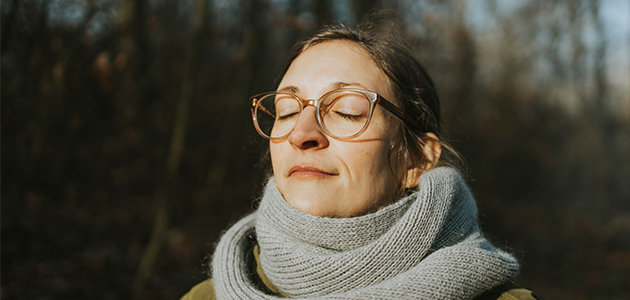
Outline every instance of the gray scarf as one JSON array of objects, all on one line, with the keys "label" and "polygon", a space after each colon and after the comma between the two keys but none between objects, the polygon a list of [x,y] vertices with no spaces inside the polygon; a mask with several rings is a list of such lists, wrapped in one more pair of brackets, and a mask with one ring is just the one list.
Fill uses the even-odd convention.
[{"label": "gray scarf", "polygon": [[350,218],[322,218],[303,213],[288,205],[276,188],[273,178],[268,181],[259,209],[234,225],[221,238],[212,260],[212,274],[217,299],[275,299],[281,297],[264,294],[250,279],[246,258],[248,235],[255,229],[260,249],[260,263],[267,277],[282,291],[293,298],[322,299],[471,299],[487,290],[514,279],[520,266],[512,256],[492,246],[481,234],[476,221],[477,213],[475,201],[459,173],[451,168],[438,168],[422,175],[419,190],[372,214]]}]

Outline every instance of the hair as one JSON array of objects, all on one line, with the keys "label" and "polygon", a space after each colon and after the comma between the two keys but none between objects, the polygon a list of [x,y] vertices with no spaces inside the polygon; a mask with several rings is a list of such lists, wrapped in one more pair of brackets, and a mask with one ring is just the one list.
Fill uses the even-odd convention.
[{"label": "hair", "polygon": [[[409,46],[402,36],[396,23],[389,14],[380,12],[368,16],[355,28],[349,28],[342,24],[337,24],[326,26],[318,32],[294,45],[290,52],[280,73],[278,83],[285,74],[293,61],[302,53],[316,45],[331,41],[347,41],[352,42],[366,50],[378,68],[390,79],[395,98],[391,100],[402,109],[404,113],[419,123],[420,129],[409,126],[400,120],[400,130],[395,143],[390,150],[390,160],[400,167],[419,167],[425,170],[428,162],[423,148],[428,140],[439,142],[442,148],[442,153],[436,166],[451,166],[459,169],[463,168],[463,160],[458,152],[445,141],[444,130],[440,116],[440,104],[435,85],[425,68],[415,57]],[[270,176],[269,163],[269,152],[267,148],[262,157],[261,166]],[[426,134],[431,133],[436,135],[437,141]]]}]

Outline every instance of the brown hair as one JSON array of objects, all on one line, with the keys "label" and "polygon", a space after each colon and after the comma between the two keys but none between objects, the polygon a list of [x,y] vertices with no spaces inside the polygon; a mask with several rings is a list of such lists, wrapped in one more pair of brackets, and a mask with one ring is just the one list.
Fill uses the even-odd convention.
[{"label": "brown hair", "polygon": [[[397,29],[396,23],[392,21],[391,15],[378,13],[369,16],[355,28],[349,28],[341,24],[327,26],[310,37],[298,43],[292,48],[278,79],[283,77],[291,64],[301,53],[314,46],[328,41],[341,40],[353,42],[365,49],[374,62],[391,81],[395,97],[392,101],[402,109],[404,113],[419,123],[421,128],[415,128],[407,125],[401,120],[398,142],[392,146],[390,157],[396,161],[397,166],[407,166],[424,168],[427,162],[424,152],[424,146],[426,141],[433,138],[425,134],[430,132],[436,135],[442,147],[442,154],[436,166],[452,166],[460,169],[463,165],[461,157],[445,140],[443,133],[443,127],[440,118],[440,103],[434,83],[425,69],[415,57]],[[269,152],[264,150],[263,164],[268,168]]]}]

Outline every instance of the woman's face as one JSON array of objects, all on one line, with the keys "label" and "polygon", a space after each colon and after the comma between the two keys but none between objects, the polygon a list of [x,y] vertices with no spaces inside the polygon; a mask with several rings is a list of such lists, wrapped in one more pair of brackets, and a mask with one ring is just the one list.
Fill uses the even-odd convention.
[{"label": "woman's face", "polygon": [[[390,166],[389,150],[393,143],[398,129],[396,117],[377,105],[368,129],[357,137],[348,141],[342,141],[327,136],[317,122],[315,108],[309,105],[304,109],[297,122],[293,131],[286,140],[270,141],[270,151],[276,185],[288,203],[300,211],[316,216],[329,217],[347,217],[365,214],[390,203],[400,192],[400,187],[404,172],[394,175],[395,166]],[[365,50],[352,42],[346,41],[329,41],[314,46],[302,53],[293,61],[277,89],[292,91],[303,99],[317,99],[328,91],[342,87],[347,87],[370,90],[378,93],[387,99],[395,100],[389,79],[373,62]]]}]

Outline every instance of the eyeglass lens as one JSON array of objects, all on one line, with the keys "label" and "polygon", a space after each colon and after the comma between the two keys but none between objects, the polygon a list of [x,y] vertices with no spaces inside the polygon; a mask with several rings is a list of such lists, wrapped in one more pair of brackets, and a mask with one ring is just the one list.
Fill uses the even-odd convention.
[{"label": "eyeglass lens", "polygon": [[[350,137],[360,132],[366,125],[370,116],[371,103],[367,97],[360,93],[352,91],[339,91],[328,95],[319,103],[319,107],[320,118],[326,131],[333,136],[342,138],[346,137]],[[301,111],[301,101],[294,96],[289,94],[270,94],[265,96],[260,100],[256,109],[256,118],[258,126],[263,133],[271,138],[275,138],[284,137],[292,131],[297,121]]]}]

